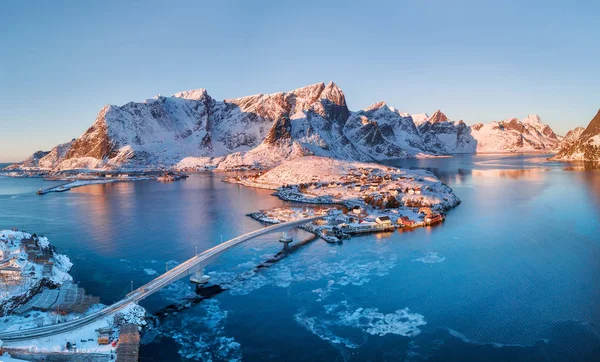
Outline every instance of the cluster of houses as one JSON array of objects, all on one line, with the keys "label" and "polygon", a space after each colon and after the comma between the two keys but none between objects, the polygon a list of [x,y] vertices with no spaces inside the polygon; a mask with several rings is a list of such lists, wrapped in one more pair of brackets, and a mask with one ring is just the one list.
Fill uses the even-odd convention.
[{"label": "cluster of houses", "polygon": [[[350,170],[350,172],[340,177],[339,181],[324,183],[315,178],[310,182],[298,185],[298,191],[303,194],[320,197],[327,195],[341,201],[348,201],[353,198],[357,198],[372,206],[380,208],[396,208],[400,206],[416,207],[425,206],[429,203],[421,197],[410,197],[416,195],[421,195],[431,187],[417,183],[423,179],[404,176],[400,174],[384,173],[379,169],[360,168]],[[284,189],[293,186],[283,185]],[[319,191],[320,188],[327,189]]]},{"label": "cluster of houses", "polygon": [[[21,265],[26,261],[42,265],[42,276],[51,276],[53,263],[52,258],[52,252],[49,247],[40,245],[38,237],[35,234],[28,238],[25,238],[20,241],[20,252],[11,251],[11,246],[14,242],[12,235],[4,240],[0,240],[0,276],[4,282],[20,280],[22,276],[32,277],[36,278],[36,272],[34,267],[30,265],[26,271]],[[23,256],[23,253],[27,255],[26,260]]]},{"label": "cluster of houses", "polygon": [[[352,168],[332,180],[331,175],[327,175],[328,180],[324,182],[314,175],[310,181],[293,185],[284,184],[272,187],[278,190],[276,194],[285,200],[319,204],[331,204],[344,205],[350,209],[340,215],[332,216],[312,223],[308,231],[315,233],[327,241],[336,242],[355,234],[386,231],[392,231],[396,228],[412,228],[434,224],[444,220],[444,214],[432,209],[430,205],[439,205],[441,197],[434,185],[437,181],[426,175],[412,174],[393,168],[370,168]],[[296,218],[280,210],[276,212],[262,212],[261,220],[277,222],[283,220],[290,220]],[[241,181],[239,175],[236,180]]]},{"label": "cluster of houses", "polygon": [[[389,215],[380,215],[374,218],[374,223],[382,226],[395,225],[398,227],[415,227],[425,225],[431,225],[443,221],[444,217],[442,214],[434,211],[429,207],[421,207],[417,210],[412,210],[422,217],[422,221],[418,221],[410,219],[409,216],[401,215],[394,221]],[[350,215],[349,222],[361,224],[366,220],[368,221],[369,215],[363,207],[356,205],[350,211]]]}]

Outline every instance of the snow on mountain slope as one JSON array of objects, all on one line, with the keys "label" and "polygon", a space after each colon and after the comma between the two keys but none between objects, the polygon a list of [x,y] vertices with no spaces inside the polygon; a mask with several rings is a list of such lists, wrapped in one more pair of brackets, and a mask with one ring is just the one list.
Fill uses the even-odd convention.
[{"label": "snow on mountain slope", "polygon": [[42,169],[51,169],[55,167],[60,160],[64,158],[71,147],[71,146],[74,141],[75,140],[55,146],[47,155],[40,159],[37,166]]},{"label": "snow on mountain slope", "polygon": [[[204,89],[180,92],[170,97],[159,96],[140,102],[131,102],[121,106],[106,106],[101,110],[92,126],[63,151],[54,154],[52,162],[43,163],[57,169],[113,167],[148,167],[171,166],[185,159],[188,164],[194,163],[218,166],[222,162],[230,167],[262,164],[270,166],[288,158],[309,154],[363,160],[372,159],[357,150],[341,131],[350,114],[342,91],[334,82],[327,84],[319,83],[291,91],[265,95],[261,94],[218,102],[211,98]],[[39,154],[27,162],[31,167],[42,166],[39,162],[45,155]]]},{"label": "snow on mountain slope", "polygon": [[[188,157],[177,164],[177,168],[200,167],[215,167],[219,169],[230,169],[244,167],[272,167],[285,160],[306,155],[314,155],[356,160],[371,160],[369,156],[358,151],[341,131],[350,113],[347,107],[344,94],[336,84],[332,82],[327,85],[320,83],[298,89],[290,92],[246,97],[225,102],[239,105],[241,111],[260,125],[256,141],[261,143],[243,152],[231,153],[222,158],[214,159]],[[215,117],[220,120],[221,126],[215,126],[217,134],[225,135],[224,139],[233,139],[231,131],[247,128],[246,122],[230,115]]]},{"label": "snow on mountain slope", "polygon": [[37,151],[30,157],[20,163],[9,166],[7,169],[31,169],[50,170],[56,167],[60,161],[64,158],[74,140],[56,146],[50,151]]},{"label": "snow on mountain slope", "polygon": [[[212,146],[208,131],[208,117],[210,109],[214,102],[203,89],[171,97],[158,96],[140,103],[131,102],[121,106],[107,106],[102,109],[93,125],[80,137],[74,141],[63,160],[71,162],[75,159],[84,159],[89,157],[119,166],[132,160],[137,164],[171,164],[188,155],[209,155],[212,151]],[[192,93],[195,97],[188,97]]]},{"label": "snow on mountain slope", "polygon": [[429,120],[429,117],[427,113],[422,113],[418,114],[412,114],[410,115],[416,127],[418,127]]},{"label": "snow on mountain slope", "polygon": [[379,102],[363,110],[353,113],[349,118],[344,127],[344,133],[354,144],[358,148],[365,153],[375,155],[377,159],[394,158],[400,158],[413,157],[427,153],[423,146],[423,144],[412,118],[408,115],[402,113],[387,105],[383,102]]},{"label": "snow on mountain slope", "polygon": [[332,82],[328,84],[318,83],[287,92],[255,95],[221,101],[212,99],[204,88],[177,93],[170,97],[157,96],[142,102],[131,102],[121,106],[108,105],[102,108],[93,124],[83,135],[48,152],[38,152],[27,160],[10,167],[62,170],[82,168],[155,168],[163,167],[227,169],[253,167],[272,167],[288,159],[309,155],[364,161],[460,153],[486,152],[547,151],[557,146],[561,139],[535,115],[522,120],[510,120],[469,127],[463,121],[452,122],[439,110],[432,115],[403,113],[381,102],[354,113],[348,109],[344,94],[336,84]]},{"label": "snow on mountain slope", "polygon": [[549,152],[555,150],[560,142],[561,138],[554,133],[550,127],[542,123],[538,115],[531,115],[521,121],[515,118],[486,124],[479,123],[472,126],[472,135],[477,143],[477,152]]},{"label": "snow on mountain slope", "polygon": [[[551,160],[566,161],[600,161],[600,109],[595,116],[584,130],[580,132],[577,128],[569,132],[563,141],[558,152]],[[567,138],[574,140],[568,143]],[[576,137],[577,133],[580,133],[579,137]]]},{"label": "snow on mountain slope", "polygon": [[454,122],[449,120],[446,115],[438,109],[432,116],[418,126],[418,130],[426,150],[433,153],[451,154],[460,153],[475,153],[477,142],[472,136],[470,127],[466,125],[463,121]]},{"label": "snow on mountain slope", "polygon": [[578,140],[581,135],[585,129],[584,127],[577,127],[573,129],[567,132],[567,133],[564,137],[561,142],[560,147],[562,147],[565,145],[570,144]]},{"label": "snow on mountain slope", "polygon": [[35,152],[31,156],[19,163],[13,164],[6,167],[6,170],[22,169],[26,169],[37,168],[40,160],[44,157],[50,153],[50,151],[44,151],[40,150]]}]

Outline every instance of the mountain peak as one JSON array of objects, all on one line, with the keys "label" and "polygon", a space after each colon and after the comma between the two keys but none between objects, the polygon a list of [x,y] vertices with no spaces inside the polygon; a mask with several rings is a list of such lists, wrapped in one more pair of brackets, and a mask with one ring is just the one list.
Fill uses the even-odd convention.
[{"label": "mountain peak", "polygon": [[582,139],[585,139],[600,135],[600,109],[597,114],[594,117],[586,128],[583,132],[581,136]]},{"label": "mountain peak", "polygon": [[344,94],[340,87],[331,80],[324,88],[320,98],[323,99],[328,99],[338,106],[346,106],[346,103]]},{"label": "mountain peak", "polygon": [[544,125],[542,122],[540,117],[536,114],[530,114],[525,118],[520,121],[523,123],[528,124],[533,126],[537,126]]},{"label": "mountain peak", "polygon": [[447,116],[440,110],[439,109],[435,111],[431,117],[429,117],[429,121],[430,123],[434,123],[445,122],[449,120]]},{"label": "mountain peak", "polygon": [[191,100],[200,100],[206,97],[207,93],[206,89],[202,88],[198,88],[200,89],[195,89],[186,91],[178,92],[173,95],[173,97]]},{"label": "mountain peak", "polygon": [[387,107],[387,105],[385,101],[379,101],[381,102],[377,102],[368,107],[363,110],[368,111],[379,109],[385,107]]}]

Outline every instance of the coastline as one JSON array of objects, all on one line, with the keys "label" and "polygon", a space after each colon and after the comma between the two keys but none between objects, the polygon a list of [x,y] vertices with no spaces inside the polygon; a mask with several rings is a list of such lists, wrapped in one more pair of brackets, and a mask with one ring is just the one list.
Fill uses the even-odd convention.
[{"label": "coastline", "polygon": [[[87,294],[73,279],[69,272],[73,265],[68,256],[58,253],[46,237],[14,229],[12,230],[0,230],[0,254],[2,261],[0,265],[4,288],[4,292],[0,299],[0,314],[2,318],[0,325],[0,333],[4,333],[52,326],[75,320],[95,313],[105,307],[98,298]],[[49,337],[21,340],[5,340],[3,344],[4,349],[16,355],[24,355],[33,354],[43,356],[47,354],[59,356],[64,353],[71,355],[76,351],[80,353],[102,354],[107,357],[115,352],[113,346],[108,343],[100,344],[97,337],[97,330],[109,327],[111,338],[116,341],[119,337],[119,328],[125,322],[145,326],[145,310],[137,304],[130,304],[118,312],[69,332],[59,332]],[[69,341],[73,347],[65,346],[65,341]]]},{"label": "coastline", "polygon": [[420,170],[407,170],[375,164],[334,160],[316,157],[310,157],[302,160],[306,165],[305,171],[300,171],[298,160],[291,160],[267,172],[249,175],[226,177],[223,182],[240,184],[247,187],[275,190],[273,195],[285,201],[303,203],[305,207],[290,207],[261,210],[247,215],[264,223],[275,223],[296,220],[317,215],[326,215],[323,220],[319,220],[301,227],[330,243],[340,243],[354,235],[368,233],[389,232],[399,228],[413,228],[427,226],[443,222],[445,218],[444,212],[460,204],[460,200],[449,187],[428,171]]}]

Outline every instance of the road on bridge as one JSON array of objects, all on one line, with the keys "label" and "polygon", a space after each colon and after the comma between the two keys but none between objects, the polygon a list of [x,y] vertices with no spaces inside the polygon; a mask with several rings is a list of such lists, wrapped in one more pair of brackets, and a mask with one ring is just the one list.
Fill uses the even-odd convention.
[{"label": "road on bridge", "polygon": [[192,268],[196,267],[201,263],[239,244],[258,236],[279,230],[304,224],[323,218],[325,216],[316,216],[298,220],[277,224],[253,231],[229,240],[203,252],[189,259],[128,294],[125,298],[99,311],[84,317],[59,324],[48,326],[5,332],[0,332],[0,340],[6,342],[33,339],[66,332],[74,330],[90,324],[122,309],[131,303],[140,301],[173,282],[178,280]]}]

